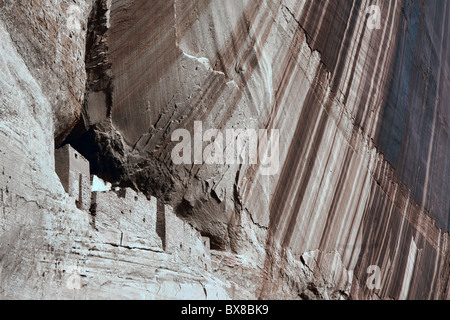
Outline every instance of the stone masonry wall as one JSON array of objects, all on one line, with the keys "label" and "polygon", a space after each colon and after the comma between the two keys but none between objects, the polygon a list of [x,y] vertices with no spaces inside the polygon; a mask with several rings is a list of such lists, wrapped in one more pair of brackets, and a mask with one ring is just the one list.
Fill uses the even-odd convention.
[{"label": "stone masonry wall", "polygon": [[65,145],[55,151],[55,169],[65,190],[70,196],[75,198],[76,200],[77,207],[82,210],[87,210],[90,208],[91,202],[90,164],[81,154],[69,145]]},{"label": "stone masonry wall", "polygon": [[94,192],[92,196],[92,204],[91,213],[93,217],[93,225],[98,234],[98,238],[103,242],[119,247],[147,250],[158,252],[166,252],[174,257],[177,261],[187,263],[194,267],[207,270],[211,269],[211,260],[209,250],[209,239],[203,236],[190,225],[176,216],[171,206],[164,205],[163,233],[157,231],[157,226],[162,227],[157,222],[157,199],[153,197],[149,200],[143,195],[129,188],[106,192]]}]

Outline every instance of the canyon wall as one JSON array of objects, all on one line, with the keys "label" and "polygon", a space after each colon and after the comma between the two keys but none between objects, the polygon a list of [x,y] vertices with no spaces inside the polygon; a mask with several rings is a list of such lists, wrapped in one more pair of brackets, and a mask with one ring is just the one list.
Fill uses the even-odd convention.
[{"label": "canyon wall", "polygon": [[[377,299],[450,299],[450,157],[449,122],[450,108],[450,3],[445,0],[386,1],[280,0],[202,0],[194,1],[156,0],[38,1],[38,6],[26,1],[0,1],[1,72],[0,146],[1,174],[0,296],[4,298],[100,298]],[[196,159],[195,149],[191,163],[178,165],[173,162],[174,134],[181,128],[195,138],[200,124],[203,132],[214,128],[215,139],[229,130],[277,130],[280,143],[260,144],[258,162],[208,164]],[[135,193],[140,209],[123,217],[117,213],[129,206],[113,193],[95,194],[90,210],[78,210],[74,198],[66,193],[55,170],[55,149],[69,143],[90,162],[90,170],[119,189]],[[136,221],[143,210],[150,214],[164,216],[164,208],[173,208],[174,214],[162,224],[168,233],[182,226],[210,244],[211,268],[186,259],[174,251],[166,250],[160,231],[156,236]],[[238,139],[233,137],[220,147],[231,148]],[[203,249],[204,243],[190,244],[188,240],[184,246]],[[75,274],[82,286],[68,285]],[[156,198],[160,208],[155,211]]]}]

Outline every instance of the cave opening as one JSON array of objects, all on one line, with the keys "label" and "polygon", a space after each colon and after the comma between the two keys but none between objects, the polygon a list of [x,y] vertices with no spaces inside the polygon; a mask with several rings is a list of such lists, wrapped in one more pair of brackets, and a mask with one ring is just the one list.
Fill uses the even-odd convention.
[{"label": "cave opening", "polygon": [[[224,251],[229,247],[229,240],[225,232],[220,232],[215,229],[223,230],[221,223],[215,224],[214,220],[207,223],[200,223],[201,216],[199,212],[183,201],[183,195],[179,190],[184,182],[177,179],[178,174],[161,159],[152,154],[129,152],[130,148],[124,141],[122,135],[115,129],[112,115],[114,86],[111,58],[109,54],[109,11],[106,0],[98,0],[94,2],[89,16],[86,30],[85,57],[86,83],[84,101],[80,117],[72,130],[65,140],[55,147],[59,148],[69,144],[81,154],[90,164],[90,173],[98,177],[107,183],[111,183],[111,187],[131,188],[148,196],[154,196],[163,203],[173,206],[178,217],[186,221],[196,221],[195,228],[200,231],[203,236],[210,238],[211,250]],[[164,218],[163,211],[159,208],[157,223],[158,235],[164,240]]]},{"label": "cave opening", "polygon": [[108,146],[102,145],[106,141],[100,141],[101,135],[96,126],[91,127],[86,130],[83,127],[83,121],[81,120],[76,126],[69,136],[66,139],[58,148],[64,147],[66,145],[70,145],[89,161],[92,175],[95,175],[107,182],[109,182],[114,186],[123,186],[122,180],[123,172],[122,165],[107,150]]}]

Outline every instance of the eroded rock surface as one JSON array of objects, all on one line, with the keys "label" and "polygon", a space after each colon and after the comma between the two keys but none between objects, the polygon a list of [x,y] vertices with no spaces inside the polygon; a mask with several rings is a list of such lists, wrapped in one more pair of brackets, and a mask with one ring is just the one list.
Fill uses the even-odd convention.
[{"label": "eroded rock surface", "polygon": [[[39,6],[3,0],[1,10],[1,82],[0,145],[3,174],[0,183],[2,205],[0,263],[1,297],[138,298],[437,299],[450,299],[450,262],[449,233],[450,220],[449,60],[450,4],[446,1],[363,1],[255,0],[223,1],[129,0],[76,2],[82,27],[75,31],[67,28],[69,1],[41,1]],[[184,128],[192,134],[200,120],[203,129],[279,129],[279,170],[266,176],[263,163],[174,165],[172,132]],[[55,172],[54,142],[58,148],[65,139],[90,161],[92,172],[135,197],[124,198],[114,192],[96,193],[91,210],[80,211],[71,197],[67,196]],[[181,242],[171,247],[164,236],[174,230],[186,230],[193,248],[211,247],[208,263],[185,259]],[[73,290],[66,282],[74,273],[81,275],[82,288]],[[130,201],[139,201],[136,211],[119,210]],[[165,204],[176,212],[165,218]],[[141,224],[140,214],[155,214]],[[370,270],[380,271],[374,283]]]}]

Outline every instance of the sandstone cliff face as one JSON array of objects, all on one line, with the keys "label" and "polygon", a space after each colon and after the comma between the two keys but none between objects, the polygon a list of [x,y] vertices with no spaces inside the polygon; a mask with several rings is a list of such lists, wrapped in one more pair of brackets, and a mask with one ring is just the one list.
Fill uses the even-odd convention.
[{"label": "sandstone cliff face", "polygon": [[61,143],[70,132],[80,116],[84,99],[85,85],[85,49],[84,40],[86,35],[87,17],[91,9],[93,0],[83,1],[57,1],[49,0],[33,2],[29,1],[4,0],[0,2],[1,10],[1,19],[19,55],[23,60],[32,76],[39,84],[51,107],[51,113],[46,115],[53,118],[52,125],[47,127],[50,133],[53,128],[57,143]]},{"label": "sandstone cliff face", "polygon": [[[364,299],[448,299],[450,268],[449,228],[450,220],[449,60],[450,4],[446,1],[326,1],[282,0],[246,1],[104,0],[75,2],[81,29],[68,28],[70,1],[40,1],[38,7],[23,1],[0,1],[1,73],[0,156],[3,173],[0,180],[2,211],[0,222],[0,296],[8,298],[213,298]],[[73,198],[66,195],[55,172],[54,142],[58,148],[65,139],[90,161],[92,172],[122,188],[130,187],[173,207],[188,234],[200,234],[210,239],[211,268],[205,268],[160,245],[158,237],[140,227],[135,216],[116,217],[116,200],[105,200],[88,212],[77,209]],[[263,163],[174,165],[172,133],[179,128],[193,132],[199,120],[206,129],[279,129],[279,167],[267,176]],[[80,290],[65,285],[76,269],[81,276]],[[124,233],[142,245],[125,245]],[[142,210],[158,215],[150,204],[142,204]],[[180,224],[164,222],[168,231]]]}]

